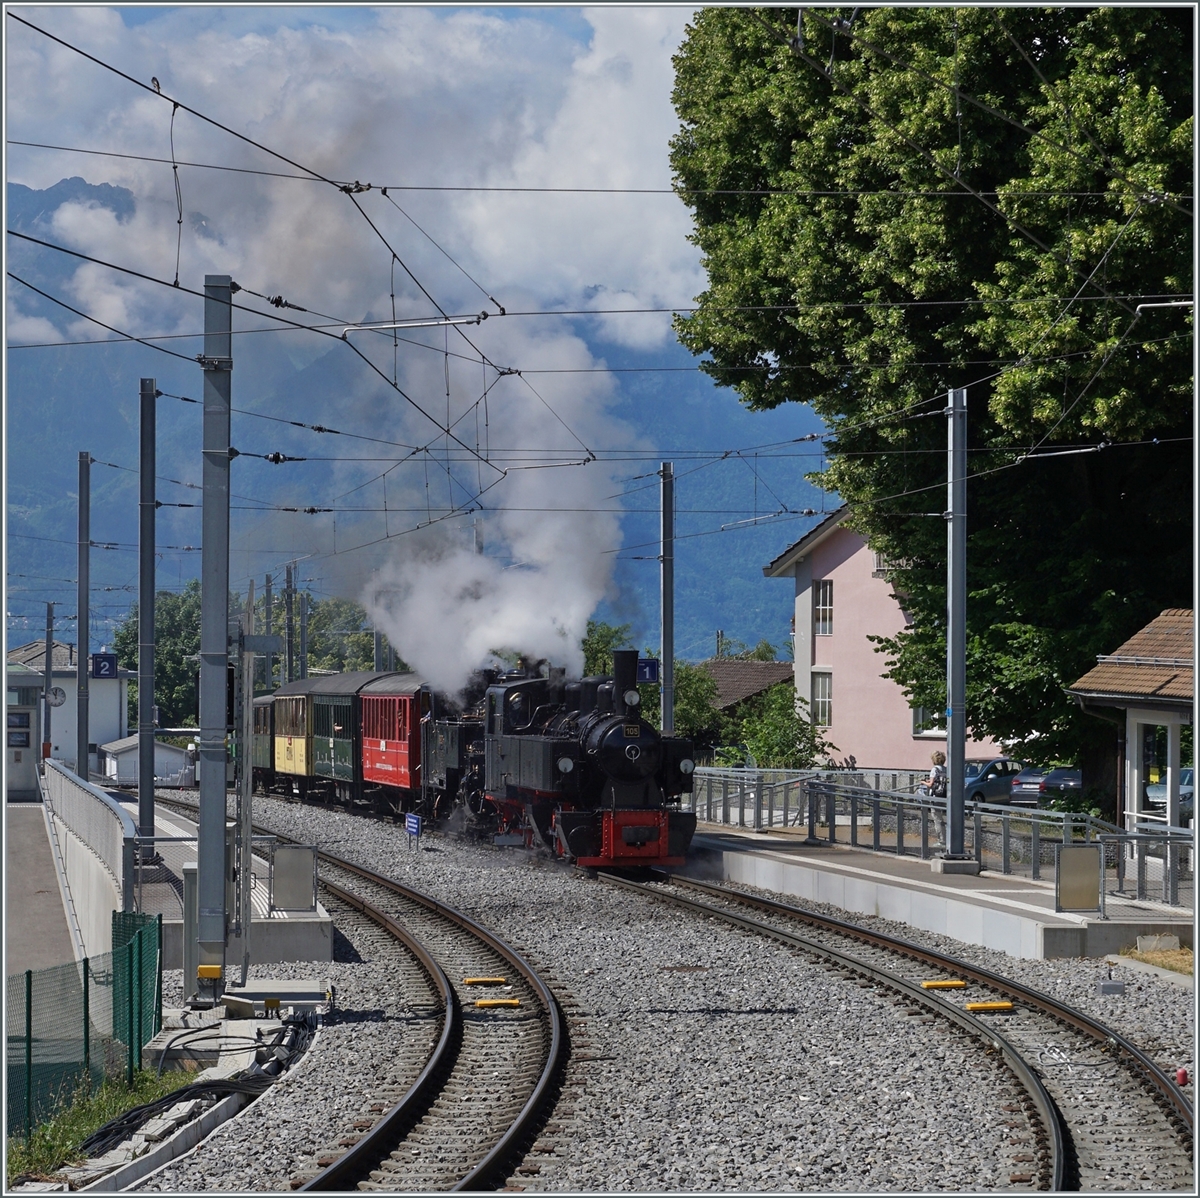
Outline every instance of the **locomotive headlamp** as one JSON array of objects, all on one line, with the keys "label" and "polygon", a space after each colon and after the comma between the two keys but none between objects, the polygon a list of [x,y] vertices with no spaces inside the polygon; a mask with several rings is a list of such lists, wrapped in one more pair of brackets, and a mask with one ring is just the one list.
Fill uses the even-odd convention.
[{"label": "locomotive headlamp", "polygon": [[637,707],[640,703],[640,692],[636,689],[632,688],[624,692],[623,697],[625,704],[629,707]]},{"label": "locomotive headlamp", "polygon": [[691,775],[695,768],[695,764],[693,760],[688,758],[684,758],[679,763],[678,767],[681,773],[685,775]]},{"label": "locomotive headlamp", "polygon": [[560,773],[565,774],[569,774],[574,768],[574,761],[570,758],[565,756],[558,759],[557,763],[557,767]]}]

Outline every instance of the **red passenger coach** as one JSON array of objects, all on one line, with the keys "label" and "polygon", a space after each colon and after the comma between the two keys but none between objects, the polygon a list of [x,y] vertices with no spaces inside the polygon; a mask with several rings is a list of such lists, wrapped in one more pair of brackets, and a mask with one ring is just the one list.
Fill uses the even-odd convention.
[{"label": "red passenger coach", "polygon": [[418,792],[421,786],[421,718],[431,710],[431,695],[427,684],[412,675],[383,678],[367,685],[360,691],[361,711],[362,771],[364,784],[384,786],[396,790]]}]

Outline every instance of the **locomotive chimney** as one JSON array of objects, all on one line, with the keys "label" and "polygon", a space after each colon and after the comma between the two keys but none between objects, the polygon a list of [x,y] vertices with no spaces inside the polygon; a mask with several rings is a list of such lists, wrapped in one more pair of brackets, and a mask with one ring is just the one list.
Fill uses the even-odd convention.
[{"label": "locomotive chimney", "polygon": [[615,714],[623,717],[632,712],[636,713],[637,704],[639,696],[636,687],[638,651],[634,650],[615,650],[613,656],[613,702]]}]

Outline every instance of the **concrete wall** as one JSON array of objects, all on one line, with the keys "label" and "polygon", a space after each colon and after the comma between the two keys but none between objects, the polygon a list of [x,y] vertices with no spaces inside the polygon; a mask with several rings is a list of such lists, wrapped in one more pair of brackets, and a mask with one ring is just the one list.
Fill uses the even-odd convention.
[{"label": "concrete wall", "polygon": [[[251,930],[251,963],[256,965],[296,961],[333,961],[333,926],[331,918],[322,909],[316,915],[308,917],[254,921]],[[182,950],[183,920],[163,920],[163,959],[165,969],[181,969],[183,965]],[[240,937],[232,937],[226,955],[227,970],[232,977],[235,967],[240,968],[242,949]]]},{"label": "concrete wall", "polygon": [[[821,669],[832,674],[832,725],[826,732],[839,760],[853,755],[860,766],[929,769],[932,752],[945,749],[945,735],[913,735],[912,709],[899,684],[881,676],[888,664],[868,636],[893,636],[904,628],[906,619],[887,579],[873,577],[874,556],[860,535],[839,526],[796,565],[796,682],[798,694],[811,701],[812,673]],[[833,581],[833,635],[813,635],[812,582],[823,580]],[[996,742],[967,740],[967,756],[989,756],[1001,751]]]},{"label": "concrete wall", "polygon": [[111,917],[113,911],[122,909],[121,896],[114,881],[99,857],[74,834],[61,819],[54,817],[55,828],[62,857],[62,863],[73,901],[86,954],[91,957],[111,951]]},{"label": "concrete wall", "polygon": [[756,887],[831,905],[848,912],[878,916],[1022,958],[1099,957],[1134,945],[1138,935],[1168,933],[1179,936],[1181,944],[1192,946],[1192,923],[1187,917],[1134,921],[1049,915],[1040,919],[1037,914],[971,902],[938,883],[904,884],[856,867],[835,868],[760,853],[712,851],[694,856],[685,872]]}]

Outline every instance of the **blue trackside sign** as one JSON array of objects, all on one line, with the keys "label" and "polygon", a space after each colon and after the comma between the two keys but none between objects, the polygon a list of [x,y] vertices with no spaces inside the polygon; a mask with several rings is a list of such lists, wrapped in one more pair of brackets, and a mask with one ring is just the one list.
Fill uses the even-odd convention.
[{"label": "blue trackside sign", "polygon": [[91,654],[92,667],[91,676],[97,679],[118,677],[118,667],[116,654],[108,653],[95,653]]},{"label": "blue trackside sign", "polygon": [[639,658],[637,664],[637,674],[636,679],[638,683],[659,683],[659,659],[653,658]]},{"label": "blue trackside sign", "polygon": [[409,837],[410,848],[412,844],[412,838],[415,837],[419,840],[422,828],[422,817],[415,813],[407,813],[405,816],[405,830]]}]

